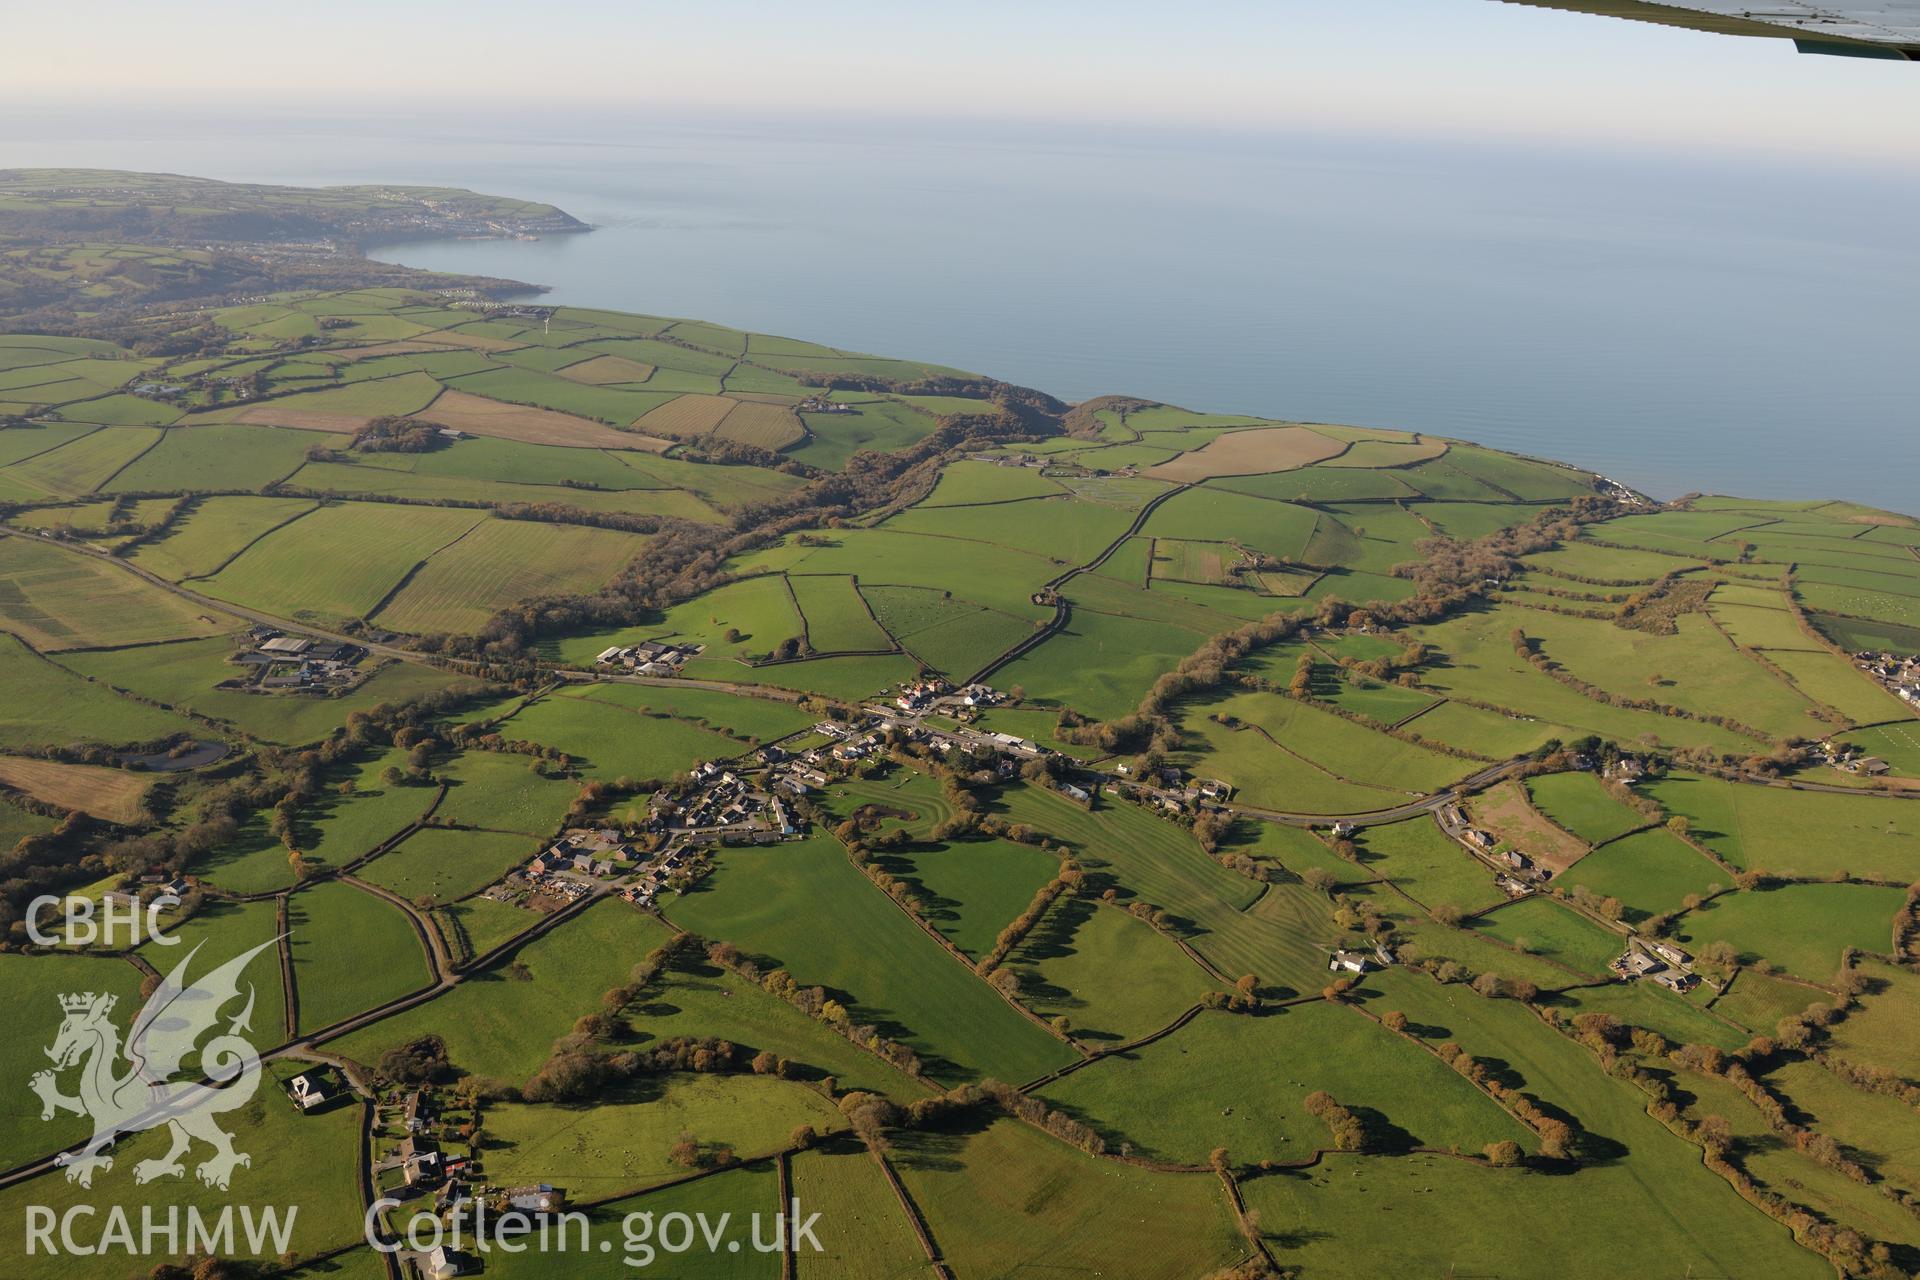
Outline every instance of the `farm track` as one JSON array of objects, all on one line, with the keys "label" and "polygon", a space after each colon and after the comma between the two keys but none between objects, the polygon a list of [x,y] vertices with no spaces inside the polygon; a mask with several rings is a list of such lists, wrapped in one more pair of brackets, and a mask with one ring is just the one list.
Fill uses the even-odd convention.
[{"label": "farm track", "polygon": [[1144,503],[1129,526],[1105,548],[1087,563],[1067,570],[1044,584],[1044,589],[1055,594],[1054,617],[1033,634],[1024,638],[961,683],[966,684],[982,683],[995,672],[1041,644],[1064,629],[1071,616],[1070,605],[1057,593],[1060,587],[1080,574],[1097,571],[1131,538],[1138,536],[1156,509],[1166,501],[1188,490],[1193,485],[1184,483],[1168,489]]},{"label": "farm track", "polygon": [[1329,826],[1338,820],[1359,827],[1388,824],[1435,811],[1471,792],[1481,790],[1504,778],[1522,766],[1525,761],[1509,760],[1489,766],[1440,792],[1386,809],[1348,814],[1316,814],[1294,813],[1231,803],[1221,806],[1228,812],[1288,825],[1304,827]]}]

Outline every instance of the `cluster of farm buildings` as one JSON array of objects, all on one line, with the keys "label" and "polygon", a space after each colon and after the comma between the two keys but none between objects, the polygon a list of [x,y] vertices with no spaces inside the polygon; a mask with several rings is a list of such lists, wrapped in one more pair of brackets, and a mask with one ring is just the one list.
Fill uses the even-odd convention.
[{"label": "cluster of farm buildings", "polygon": [[248,669],[244,675],[222,683],[219,687],[264,693],[303,692],[326,693],[351,687],[364,678],[360,666],[368,651],[354,644],[283,633],[271,627],[257,626],[247,631],[247,647],[233,655],[231,661]]},{"label": "cluster of farm buildings", "polygon": [[675,676],[687,660],[700,654],[705,647],[697,644],[671,644],[649,641],[637,645],[608,647],[594,659],[597,667],[649,676]]},{"label": "cluster of farm buildings", "polygon": [[1699,984],[1700,979],[1692,970],[1693,961],[1690,954],[1671,942],[1631,935],[1624,953],[1610,964],[1613,972],[1624,980],[1646,980],[1679,993],[1690,991]]}]

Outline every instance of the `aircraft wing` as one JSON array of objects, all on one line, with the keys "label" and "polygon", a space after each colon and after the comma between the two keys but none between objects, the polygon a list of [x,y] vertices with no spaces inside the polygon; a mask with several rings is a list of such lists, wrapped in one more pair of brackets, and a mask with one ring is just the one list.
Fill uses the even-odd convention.
[{"label": "aircraft wing", "polygon": [[1666,0],[1656,3],[1645,0],[1506,0],[1511,3],[1624,18],[1717,33],[1793,40],[1801,52],[1902,60],[1920,62],[1920,0],[1822,0],[1808,3],[1795,0]]}]

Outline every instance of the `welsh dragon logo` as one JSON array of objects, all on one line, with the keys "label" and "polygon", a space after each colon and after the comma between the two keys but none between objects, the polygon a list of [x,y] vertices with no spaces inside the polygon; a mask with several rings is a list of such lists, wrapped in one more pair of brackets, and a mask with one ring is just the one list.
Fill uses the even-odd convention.
[{"label": "welsh dragon logo", "polygon": [[[226,1190],[234,1169],[252,1163],[216,1121],[218,1115],[247,1104],[258,1086],[260,1057],[247,1039],[255,992],[248,983],[245,1006],[220,1029],[222,1009],[241,996],[240,977],[250,960],[277,941],[272,938],[189,983],[186,974],[202,944],[197,944],[162,981],[137,1014],[123,1049],[111,1016],[118,998],[90,992],[61,996],[63,1020],[53,1045],[45,1050],[54,1067],[34,1073],[29,1085],[43,1102],[42,1120],[51,1120],[59,1110],[92,1118],[94,1135],[82,1148],[56,1157],[69,1180],[89,1188],[95,1171],[112,1169],[111,1149],[119,1136],[167,1126],[172,1145],[163,1157],[139,1161],[133,1170],[136,1183],[185,1175],[182,1160],[196,1138],[212,1147],[214,1153],[195,1169],[201,1182]],[[77,1097],[60,1093],[57,1075],[75,1067],[79,1070]],[[182,1062],[199,1048],[198,1071],[181,1080]]]}]

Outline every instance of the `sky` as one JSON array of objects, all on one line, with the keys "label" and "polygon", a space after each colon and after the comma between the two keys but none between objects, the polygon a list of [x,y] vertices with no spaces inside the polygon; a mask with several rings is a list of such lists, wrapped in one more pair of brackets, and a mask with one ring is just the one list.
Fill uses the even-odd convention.
[{"label": "sky", "polygon": [[359,116],[390,109],[416,119],[549,119],[575,111],[643,115],[684,123],[792,116],[993,126],[1046,122],[1075,127],[1422,134],[1790,153],[1833,160],[1919,167],[1920,66],[1796,55],[1785,41],[1745,40],[1478,0],[1217,0],[1177,5],[1141,0],[971,0],[950,6],[903,0],[676,0],[335,0],[305,7],[199,0],[192,6],[65,0],[59,5],[10,5],[8,82],[0,87],[0,131],[71,113],[105,113],[130,131],[153,127],[169,113],[211,109],[239,122],[334,111]]}]

